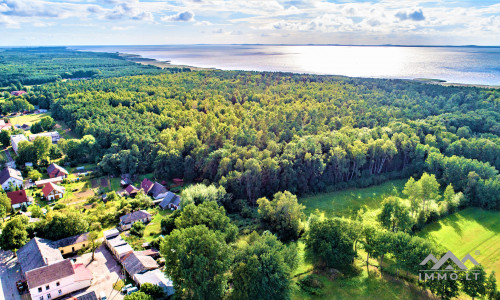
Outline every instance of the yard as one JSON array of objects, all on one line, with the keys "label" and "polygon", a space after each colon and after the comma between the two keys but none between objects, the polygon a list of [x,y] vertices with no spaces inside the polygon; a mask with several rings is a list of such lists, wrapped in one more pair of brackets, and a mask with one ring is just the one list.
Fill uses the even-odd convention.
[{"label": "yard", "polygon": [[[168,215],[172,213],[172,211],[168,210],[162,210],[158,208],[154,208],[156,209],[152,209],[152,210],[156,210],[157,212],[154,216],[151,222],[146,226],[144,234],[144,239],[148,242],[149,242],[161,235],[161,220],[167,216]],[[152,213],[151,211],[149,212]]]},{"label": "yard", "polygon": [[18,116],[10,118],[9,119],[12,124],[15,125],[19,124],[20,125],[27,124],[31,126],[32,124],[37,122],[41,120],[41,119],[45,117],[50,116],[50,113],[43,113],[39,114],[30,114]]}]

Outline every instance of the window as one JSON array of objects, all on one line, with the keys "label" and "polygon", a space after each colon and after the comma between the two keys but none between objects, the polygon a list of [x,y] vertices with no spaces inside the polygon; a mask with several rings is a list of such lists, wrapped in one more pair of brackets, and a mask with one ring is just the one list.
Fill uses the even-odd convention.
[{"label": "window", "polygon": [[[39,287],[38,290],[39,293],[42,292],[42,287]],[[42,296],[42,298],[43,298],[43,297]]]},{"label": "window", "polygon": [[46,285],[46,290],[49,290],[49,285]]},{"label": "window", "polygon": [[83,244],[83,247],[85,247],[85,244]]},{"label": "window", "polygon": [[75,252],[75,248],[73,246],[72,248],[72,252]]},{"label": "window", "polygon": [[56,286],[60,286],[60,282],[58,282],[57,281]]},{"label": "window", "polygon": [[38,299],[40,300],[44,300],[44,297],[42,296]]},{"label": "window", "polygon": [[64,250],[60,250],[61,254],[64,254]]},{"label": "window", "polygon": [[61,295],[62,294],[62,290],[58,290],[59,295]]},{"label": "window", "polygon": [[51,294],[47,294],[47,299],[51,299]]}]

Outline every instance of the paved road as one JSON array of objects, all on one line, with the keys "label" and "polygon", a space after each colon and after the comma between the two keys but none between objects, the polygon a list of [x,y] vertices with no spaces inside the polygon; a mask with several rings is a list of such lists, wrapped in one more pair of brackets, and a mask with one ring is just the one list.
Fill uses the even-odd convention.
[{"label": "paved road", "polygon": [[9,149],[5,149],[4,151],[6,155],[8,162],[14,161],[13,160],[13,159],[10,153],[11,152],[7,150]]},{"label": "paved road", "polygon": [[0,286],[1,284],[0,293],[0,299],[13,300],[21,300],[21,297],[18,292],[16,286],[16,282],[21,279],[21,273],[19,264],[17,264],[17,258],[15,258],[12,252],[8,251],[0,250]]}]

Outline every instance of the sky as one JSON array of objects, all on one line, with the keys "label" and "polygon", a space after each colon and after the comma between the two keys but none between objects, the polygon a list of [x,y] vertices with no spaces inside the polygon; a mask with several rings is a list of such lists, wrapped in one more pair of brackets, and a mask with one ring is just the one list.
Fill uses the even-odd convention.
[{"label": "sky", "polygon": [[381,45],[386,44],[409,45],[500,45],[500,1],[486,0],[449,1],[445,0],[365,0],[358,1],[328,0],[182,0],[171,1],[151,0],[0,0],[0,46],[75,45],[154,45],[177,44],[358,44]]}]

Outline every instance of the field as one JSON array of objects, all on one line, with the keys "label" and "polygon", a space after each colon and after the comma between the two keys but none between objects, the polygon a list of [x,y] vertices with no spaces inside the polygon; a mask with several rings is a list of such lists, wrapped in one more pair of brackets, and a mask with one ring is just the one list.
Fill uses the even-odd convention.
[{"label": "field", "polygon": [[401,193],[407,180],[392,180],[379,185],[363,188],[353,188],[345,190],[321,194],[300,198],[298,202],[306,206],[305,213],[308,215],[317,209],[322,212],[327,216],[345,216],[350,214],[353,209],[356,209],[366,205],[369,210],[374,210],[380,207],[380,205],[384,198],[390,195],[402,194]]},{"label": "field", "polygon": [[[457,257],[462,258],[469,253],[485,268],[488,273],[495,270],[498,283],[500,279],[500,212],[496,211],[488,211],[477,208],[468,208],[442,219],[438,222],[429,225],[418,235],[424,238],[431,240],[443,247],[445,251],[451,250]],[[479,250],[479,254],[475,253]]]},{"label": "field", "polygon": [[41,120],[43,118],[51,115],[48,113],[42,113],[40,114],[35,114],[23,115],[15,117],[10,118],[10,122],[14,125],[18,124],[20,125],[27,124],[31,126],[32,124],[37,122]]}]

